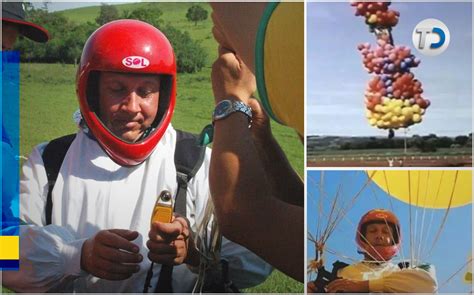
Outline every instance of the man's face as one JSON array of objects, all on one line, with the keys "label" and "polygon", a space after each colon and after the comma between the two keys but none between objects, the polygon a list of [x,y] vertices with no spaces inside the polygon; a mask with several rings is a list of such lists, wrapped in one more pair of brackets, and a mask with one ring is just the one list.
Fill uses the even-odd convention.
[{"label": "man's face", "polygon": [[384,223],[374,223],[368,225],[366,231],[365,236],[369,245],[376,246],[389,246],[393,245],[393,238],[394,236],[391,228],[388,224]]},{"label": "man's face", "polygon": [[2,24],[2,50],[11,50],[13,47],[16,41],[19,34],[19,30],[18,26],[9,22],[3,21]]},{"label": "man's face", "polygon": [[136,142],[146,129],[151,126],[156,116],[158,108],[160,84],[160,78],[155,75],[129,74],[106,72],[101,72],[99,80],[99,98],[100,118],[107,128],[114,134],[124,140],[130,142]]}]

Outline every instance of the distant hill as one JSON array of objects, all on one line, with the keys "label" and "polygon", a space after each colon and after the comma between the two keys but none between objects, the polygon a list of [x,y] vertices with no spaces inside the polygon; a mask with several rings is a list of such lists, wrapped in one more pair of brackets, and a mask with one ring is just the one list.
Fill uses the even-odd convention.
[{"label": "distant hill", "polygon": [[[211,33],[213,24],[210,16],[211,12],[211,8],[208,3],[198,3],[208,11],[209,16],[207,20],[200,22],[195,26],[193,22],[189,22],[186,18],[186,13],[189,7],[196,3],[186,2],[179,3],[161,2],[156,2],[151,5],[156,5],[163,11],[163,15],[161,17],[165,23],[170,23],[179,30],[188,31],[193,39],[199,41],[206,50],[208,54],[208,66],[210,67],[217,56],[217,43],[214,39]],[[95,23],[95,19],[98,15],[100,10],[100,6],[90,6],[92,7],[87,7],[71,9],[58,12],[73,21],[80,23],[91,22]],[[139,7],[142,6],[150,5],[149,1],[148,3],[136,3],[115,5],[121,14],[124,11],[130,11]]]}]

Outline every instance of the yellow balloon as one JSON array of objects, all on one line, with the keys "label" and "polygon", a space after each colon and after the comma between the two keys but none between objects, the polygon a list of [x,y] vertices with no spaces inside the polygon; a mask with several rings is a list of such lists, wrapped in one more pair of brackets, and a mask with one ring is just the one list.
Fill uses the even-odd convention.
[{"label": "yellow balloon", "polygon": [[369,119],[369,124],[373,126],[375,126],[377,122],[377,119],[373,118]]},{"label": "yellow balloon", "polygon": [[368,23],[372,24],[376,22],[377,20],[377,16],[374,14],[373,14],[367,19]]},{"label": "yellow balloon", "polygon": [[395,115],[399,116],[401,113],[401,108],[400,106],[396,106],[393,111]]},{"label": "yellow balloon", "polygon": [[420,112],[420,108],[419,105],[415,104],[412,106],[413,113],[414,112],[415,113],[419,113]]},{"label": "yellow balloon", "polygon": [[421,122],[421,116],[418,114],[414,114],[412,118],[413,122],[417,123]]},{"label": "yellow balloon", "polygon": [[413,111],[411,107],[406,107],[402,109],[402,113],[405,117],[410,118],[412,117],[413,113]]},{"label": "yellow balloon", "polygon": [[401,171],[387,170],[380,170],[378,171],[367,171],[369,176],[380,188],[393,197],[404,202],[419,207],[436,208],[460,207],[472,203],[472,170],[405,170]]},{"label": "yellow balloon", "polygon": [[382,105],[378,104],[377,104],[374,109],[375,109],[376,112],[382,112],[382,107],[383,109]]},{"label": "yellow balloon", "polygon": [[389,113],[385,114],[383,117],[382,115],[382,120],[385,121],[389,121],[391,119],[392,115],[391,113]]},{"label": "yellow balloon", "polygon": [[372,112],[370,110],[366,110],[366,116],[369,120],[372,116]]}]

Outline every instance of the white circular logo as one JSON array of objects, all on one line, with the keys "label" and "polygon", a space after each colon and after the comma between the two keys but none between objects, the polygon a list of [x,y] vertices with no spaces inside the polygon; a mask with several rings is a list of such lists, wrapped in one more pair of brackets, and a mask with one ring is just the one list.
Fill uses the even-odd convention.
[{"label": "white circular logo", "polygon": [[450,33],[446,25],[442,21],[435,19],[425,19],[417,24],[414,29],[412,35],[412,39],[414,47],[421,53],[425,55],[431,56],[435,56],[440,54],[446,50],[449,44],[450,40]]},{"label": "white circular logo", "polygon": [[127,67],[130,68],[138,69],[145,68],[150,64],[149,60],[147,58],[139,56],[131,56],[127,57],[122,60],[122,64]]}]

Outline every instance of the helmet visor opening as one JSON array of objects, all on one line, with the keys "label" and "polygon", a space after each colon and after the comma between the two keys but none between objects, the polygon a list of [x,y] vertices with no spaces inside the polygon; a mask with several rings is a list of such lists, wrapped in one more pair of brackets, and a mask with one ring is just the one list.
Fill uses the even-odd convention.
[{"label": "helmet visor opening", "polygon": [[[143,142],[161,128],[165,128],[168,126],[163,126],[164,119],[169,111],[171,98],[173,78],[171,75],[153,74],[142,74],[111,72],[106,73],[117,74],[118,82],[113,81],[110,88],[99,83],[108,83],[102,80],[101,72],[95,70],[89,74],[87,85],[87,102],[91,110],[103,127],[112,135],[119,140],[130,144]],[[141,103],[142,96],[152,102],[153,92],[158,92],[158,97],[156,97],[154,103]],[[130,97],[129,91],[135,92],[134,96],[139,97],[134,103],[129,102]],[[154,82],[155,77],[159,79],[159,85]],[[129,108],[137,109],[132,111],[123,111]],[[119,98],[115,100],[115,92]],[[105,106],[101,106],[105,99]],[[124,108],[120,104],[127,104]],[[134,104],[136,106],[128,106],[128,104]],[[104,94],[106,98],[100,97]],[[127,84],[133,80],[133,83]],[[101,93],[103,90],[106,94]]]},{"label": "helmet visor opening", "polygon": [[388,224],[390,228],[393,235],[393,237],[391,237],[392,243],[392,245],[397,245],[399,242],[399,231],[397,228],[397,226],[390,222],[387,222],[383,220],[377,220],[375,221],[368,222],[364,224],[363,224],[360,231],[361,239],[364,243],[367,243],[366,236],[367,231],[367,227],[372,224]]}]

